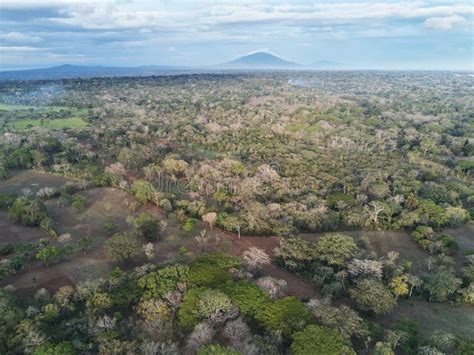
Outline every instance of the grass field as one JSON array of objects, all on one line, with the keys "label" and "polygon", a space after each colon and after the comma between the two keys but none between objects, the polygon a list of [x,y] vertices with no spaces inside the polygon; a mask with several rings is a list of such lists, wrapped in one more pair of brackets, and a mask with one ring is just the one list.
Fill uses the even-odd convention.
[{"label": "grass field", "polygon": [[32,120],[20,120],[11,122],[12,127],[19,130],[27,129],[31,127],[43,127],[51,129],[78,128],[86,126],[87,124],[84,120],[78,117],[73,117],[71,118],[58,119],[48,120],[50,121],[36,119]]}]

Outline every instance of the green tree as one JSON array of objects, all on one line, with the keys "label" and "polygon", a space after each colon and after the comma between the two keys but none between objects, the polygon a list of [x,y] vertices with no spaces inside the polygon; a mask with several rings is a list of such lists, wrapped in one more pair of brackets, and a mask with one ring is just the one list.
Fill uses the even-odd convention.
[{"label": "green tree", "polygon": [[70,342],[66,341],[65,341],[58,344],[53,344],[47,343],[43,344],[38,347],[34,349],[32,355],[74,355],[77,353]]},{"label": "green tree", "polygon": [[254,317],[268,329],[275,332],[280,332],[284,335],[289,336],[295,331],[303,329],[304,326],[312,322],[313,318],[311,314],[301,301],[293,297],[285,297],[287,298],[280,299],[264,304]]},{"label": "green tree", "polygon": [[383,283],[374,279],[362,279],[356,283],[355,287],[350,289],[349,292],[351,296],[357,303],[357,304],[363,308],[369,309],[378,315],[390,312],[396,306],[396,301],[391,292],[387,289]]},{"label": "green tree", "polygon": [[160,233],[160,227],[161,227],[159,218],[154,215],[146,211],[141,213],[138,217],[133,220],[133,224],[140,234],[141,236],[150,241],[159,239]]},{"label": "green tree", "polygon": [[214,290],[205,290],[201,295],[196,307],[195,311],[197,316],[202,319],[208,319],[211,323],[215,323],[223,319],[230,310],[232,306],[232,302],[227,295],[220,291]]},{"label": "green tree", "polygon": [[255,315],[264,305],[270,301],[267,293],[263,291],[253,282],[246,280],[240,280],[236,282],[230,281],[226,283],[222,290],[229,296],[233,303],[238,306],[242,315],[251,317],[255,317]]},{"label": "green tree", "polygon": [[146,299],[155,298],[159,298],[168,292],[172,292],[178,290],[179,284],[186,285],[189,270],[188,266],[176,265],[163,268],[149,273],[143,276],[138,280],[138,284],[144,291],[143,297]]},{"label": "green tree", "polygon": [[290,349],[292,354],[297,355],[343,355],[356,354],[353,349],[346,345],[345,339],[335,330],[315,325],[308,325],[302,330],[297,332],[292,336],[293,340]]},{"label": "green tree", "polygon": [[228,281],[232,280],[232,275],[228,270],[232,268],[239,269],[241,266],[240,259],[236,257],[221,253],[209,253],[211,254],[206,254],[196,259],[190,266],[188,277],[188,284],[191,286],[196,286],[217,287],[223,285]]},{"label": "green tree", "polygon": [[144,204],[148,202],[151,202],[155,200],[156,192],[155,188],[153,186],[150,182],[143,180],[137,180],[133,183],[132,187],[132,191],[138,201]]},{"label": "green tree", "polygon": [[240,353],[228,347],[224,347],[220,345],[216,344],[212,344],[202,347],[198,350],[197,355],[239,355]]},{"label": "green tree", "polygon": [[334,234],[327,234],[318,239],[315,244],[315,253],[317,258],[326,262],[330,265],[341,267],[349,260],[352,258],[357,250],[357,247],[352,237],[339,233]]},{"label": "green tree", "polygon": [[424,287],[427,292],[428,292],[430,301],[444,302],[459,289],[462,283],[462,280],[456,277],[448,271],[444,270],[431,274],[426,277]]},{"label": "green tree", "polygon": [[314,258],[314,250],[310,243],[299,237],[294,237],[290,238],[279,238],[280,246],[274,249],[274,253],[278,263],[290,269],[297,270],[305,269],[310,261]]},{"label": "green tree", "polygon": [[47,217],[47,210],[44,204],[39,200],[26,197],[21,197],[17,199],[9,209],[8,213],[11,220],[18,223],[30,226],[39,226],[42,220]]},{"label": "green tree", "polygon": [[120,261],[124,261],[133,259],[137,257],[140,253],[142,249],[141,243],[138,239],[135,234],[131,233],[124,233],[122,234],[117,234],[108,239],[105,244],[105,252],[107,257],[111,260]]}]

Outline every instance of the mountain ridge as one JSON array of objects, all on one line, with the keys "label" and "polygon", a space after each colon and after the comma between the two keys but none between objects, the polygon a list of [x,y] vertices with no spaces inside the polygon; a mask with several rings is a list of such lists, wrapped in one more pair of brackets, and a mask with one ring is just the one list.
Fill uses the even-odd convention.
[{"label": "mountain ridge", "polygon": [[89,66],[66,64],[51,67],[34,69],[27,69],[0,71],[0,81],[23,80],[49,80],[83,78],[106,77],[144,76],[163,75],[169,75],[233,71],[272,70],[323,70],[340,69],[344,64],[324,60],[305,65],[285,60],[278,56],[268,52],[262,51],[257,51],[239,57],[231,61],[215,65],[197,67],[154,65],[144,65],[132,67],[93,65]]}]

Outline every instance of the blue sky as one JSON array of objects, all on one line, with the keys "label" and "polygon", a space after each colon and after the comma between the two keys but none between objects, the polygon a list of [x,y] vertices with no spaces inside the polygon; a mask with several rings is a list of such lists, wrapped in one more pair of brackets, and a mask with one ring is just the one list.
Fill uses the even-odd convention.
[{"label": "blue sky", "polygon": [[336,61],[355,68],[400,69],[450,69],[473,70],[473,18],[474,6],[472,1],[275,1],[188,1],[160,0],[75,1],[65,0],[47,1],[1,0],[0,5],[0,70],[55,66],[62,64],[135,66],[142,65],[175,65],[198,66],[222,63],[252,51],[265,50],[291,61],[306,64],[322,60]]}]

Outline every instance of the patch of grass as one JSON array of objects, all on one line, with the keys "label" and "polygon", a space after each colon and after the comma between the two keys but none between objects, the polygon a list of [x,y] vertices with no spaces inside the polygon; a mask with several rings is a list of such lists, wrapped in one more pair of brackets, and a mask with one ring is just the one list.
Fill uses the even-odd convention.
[{"label": "patch of grass", "polygon": [[18,105],[6,104],[0,103],[0,110],[5,111],[14,111],[29,110],[31,109],[41,111],[51,111],[56,112],[69,110],[73,111],[77,110],[77,109],[73,107],[61,106],[36,106],[22,105]]},{"label": "patch of grass", "polygon": [[15,121],[11,123],[12,127],[19,130],[27,129],[33,127],[43,127],[55,130],[55,129],[74,128],[80,128],[85,126],[88,124],[84,120],[78,117],[73,117],[69,118],[48,120],[33,119],[35,120],[21,120]]}]

